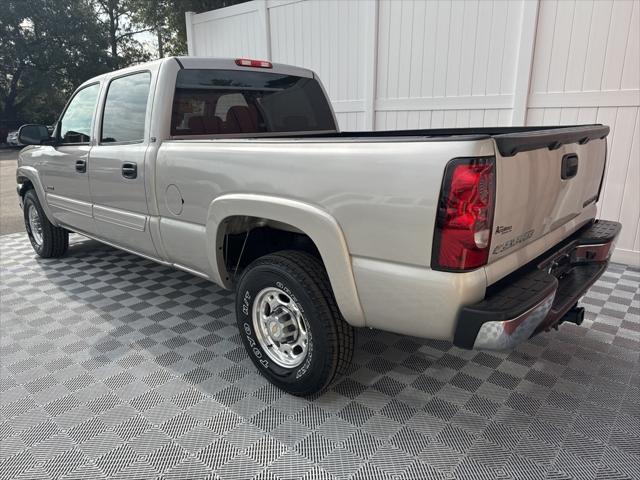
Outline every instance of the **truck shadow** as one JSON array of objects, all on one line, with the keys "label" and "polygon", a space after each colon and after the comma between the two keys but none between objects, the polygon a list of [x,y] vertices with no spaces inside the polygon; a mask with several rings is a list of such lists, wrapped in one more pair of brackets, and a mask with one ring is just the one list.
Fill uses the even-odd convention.
[{"label": "truck shadow", "polygon": [[[205,395],[212,395],[223,403],[231,401],[225,394],[231,395],[238,381],[249,391],[265,389],[272,395],[282,395],[262,377],[247,356],[236,326],[234,310],[234,294],[196,276],[170,268],[74,234],[68,253],[61,259],[37,260],[43,274],[53,287],[50,292],[69,312],[68,328],[82,338],[67,348],[86,369],[106,369],[116,364],[115,372],[144,363],[150,376],[134,380],[139,384],[134,393],[144,394],[144,387],[158,387],[169,381],[188,384]],[[531,366],[547,342],[541,338],[533,340],[520,351],[488,353],[460,350],[449,342],[418,339],[370,329],[359,329],[356,334],[356,349],[349,374],[335,383],[328,391],[316,397],[316,401],[329,406],[336,396],[354,398],[364,394],[373,401],[393,396],[416,408],[421,408],[437,392],[448,389],[452,399],[458,402],[470,398],[495,368],[508,358],[523,366]]]},{"label": "truck shadow", "polygon": [[[265,381],[246,354],[234,318],[234,295],[205,280],[76,236],[65,258],[37,260],[23,234],[3,241],[2,314],[3,349],[0,353],[8,371],[17,373],[27,392],[29,405],[37,400],[47,412],[86,419],[73,432],[101,427],[129,437],[128,428],[147,432],[130,441],[139,447],[155,438],[175,437],[177,442],[192,442],[194,434],[204,447],[197,457],[222,455],[237,440],[243,446],[260,437],[259,449],[272,447],[299,453],[315,442],[327,442],[340,451],[353,445],[377,458],[394,458],[397,465],[412,461],[401,450],[453,473],[464,453],[491,443],[500,468],[511,466],[513,444],[542,445],[538,434],[557,442],[544,448],[553,459],[558,448],[575,445],[566,434],[576,419],[588,421],[585,428],[607,429],[599,448],[609,448],[608,431],[620,415],[619,434],[626,445],[636,445],[624,431],[638,414],[637,390],[630,385],[637,380],[638,348],[621,346],[589,324],[603,321],[602,316],[587,318],[582,326],[568,325],[552,335],[536,337],[510,352],[464,351],[446,342],[429,341],[365,329],[359,330],[351,370],[321,394],[305,398],[291,396]],[[503,478],[490,468],[483,473],[485,478]],[[628,270],[613,266],[610,275]],[[633,314],[629,319],[635,325],[640,322]],[[630,464],[624,459],[615,465]]]}]

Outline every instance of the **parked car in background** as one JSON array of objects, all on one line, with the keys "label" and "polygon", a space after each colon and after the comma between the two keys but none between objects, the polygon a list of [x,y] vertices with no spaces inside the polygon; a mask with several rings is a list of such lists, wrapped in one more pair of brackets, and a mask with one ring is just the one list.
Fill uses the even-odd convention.
[{"label": "parked car in background", "polygon": [[414,336],[451,341],[460,348],[507,349],[565,321],[581,323],[584,310],[576,302],[605,270],[621,224],[596,219],[596,208],[605,169],[607,125],[521,127],[362,132],[339,132],[331,105],[317,76],[311,70],[257,60],[180,57],[139,65],[91,79],[74,92],[51,137],[45,126],[22,126],[18,140],[31,146],[20,151],[16,186],[23,205],[25,225],[34,250],[44,258],[64,255],[71,230],[161,263],[178,268],[237,291],[236,314],[241,338],[253,363],[272,382],[292,394],[305,395],[320,391],[348,368],[354,346],[354,327],[371,327]]},{"label": "parked car in background", "polygon": [[20,130],[10,131],[6,138],[6,143],[10,146],[21,146],[21,145],[18,140],[18,135],[19,131]]}]

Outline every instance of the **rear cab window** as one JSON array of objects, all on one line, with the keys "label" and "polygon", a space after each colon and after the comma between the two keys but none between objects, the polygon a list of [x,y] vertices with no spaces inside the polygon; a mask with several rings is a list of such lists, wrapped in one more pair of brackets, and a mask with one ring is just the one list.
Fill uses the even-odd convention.
[{"label": "rear cab window", "polygon": [[252,134],[263,135],[271,133],[336,131],[336,127],[332,111],[317,79],[297,76],[263,72],[209,69],[183,69],[178,72],[171,119],[171,136]]}]

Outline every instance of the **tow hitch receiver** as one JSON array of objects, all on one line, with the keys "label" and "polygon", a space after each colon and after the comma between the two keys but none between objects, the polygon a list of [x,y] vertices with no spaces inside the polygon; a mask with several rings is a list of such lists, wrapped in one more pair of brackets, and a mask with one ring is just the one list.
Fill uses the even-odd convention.
[{"label": "tow hitch receiver", "polygon": [[584,319],[584,315],[585,309],[582,307],[575,306],[569,310],[554,327],[557,328],[561,323],[568,322],[573,323],[577,325],[581,325]]}]

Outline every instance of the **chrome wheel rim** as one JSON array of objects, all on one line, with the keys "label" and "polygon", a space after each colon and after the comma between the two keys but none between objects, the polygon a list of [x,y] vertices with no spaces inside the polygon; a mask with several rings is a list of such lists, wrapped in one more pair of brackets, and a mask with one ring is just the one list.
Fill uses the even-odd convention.
[{"label": "chrome wheel rim", "polygon": [[254,331],[260,345],[269,358],[278,365],[285,368],[294,368],[302,363],[307,354],[309,340],[307,323],[298,304],[282,289],[274,287],[268,287],[259,292],[254,302],[252,315]]},{"label": "chrome wheel rim", "polygon": [[30,205],[28,213],[28,218],[29,226],[32,236],[34,240],[37,245],[42,245],[43,239],[43,230],[41,221],[37,209],[32,205]]}]

